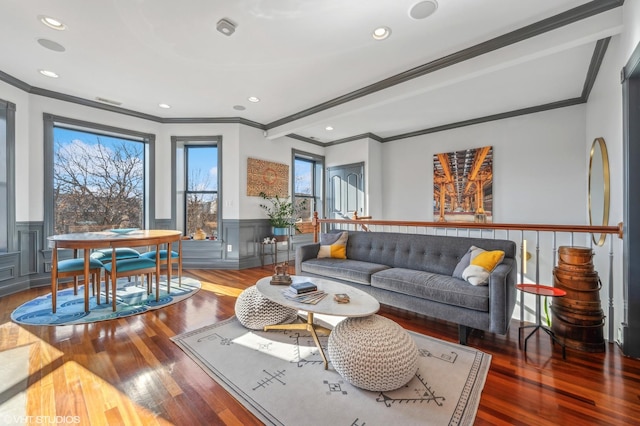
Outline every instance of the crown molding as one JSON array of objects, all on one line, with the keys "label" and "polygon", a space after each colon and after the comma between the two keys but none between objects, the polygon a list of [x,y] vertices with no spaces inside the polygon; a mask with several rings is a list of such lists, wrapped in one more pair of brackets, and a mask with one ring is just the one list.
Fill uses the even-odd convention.
[{"label": "crown molding", "polygon": [[90,100],[66,94],[36,87],[31,87],[29,93],[50,98],[77,104],[89,107],[108,111],[147,120],[161,123],[162,119],[156,116],[151,115],[132,110],[127,109]]},{"label": "crown molding", "polygon": [[327,145],[326,144],[317,140],[311,138],[296,134],[292,133],[293,134],[287,134],[286,137],[287,137],[312,144],[318,146],[324,147]]},{"label": "crown molding", "polygon": [[442,131],[448,130],[499,120],[535,113],[542,112],[554,109],[567,107],[585,103],[583,97],[577,97],[545,104],[510,111],[462,121],[434,127],[384,138],[384,143]]},{"label": "crown molding", "polygon": [[260,123],[239,117],[212,117],[190,118],[160,118],[162,124],[240,124],[256,128],[262,130],[266,130],[265,125]]},{"label": "crown molding", "polygon": [[587,102],[591,91],[594,85],[609,44],[611,37],[606,37],[608,38],[598,40],[595,47],[586,76],[581,97]]}]

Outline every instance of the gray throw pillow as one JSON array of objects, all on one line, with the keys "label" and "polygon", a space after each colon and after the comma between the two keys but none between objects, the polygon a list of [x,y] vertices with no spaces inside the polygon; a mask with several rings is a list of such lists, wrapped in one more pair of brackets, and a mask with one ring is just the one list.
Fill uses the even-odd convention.
[{"label": "gray throw pillow", "polygon": [[343,232],[335,232],[333,233],[324,233],[320,234],[320,244],[323,245],[331,245],[333,244],[342,236]]},{"label": "gray throw pillow", "polygon": [[472,245],[461,259],[456,266],[452,275],[454,278],[463,279],[463,273],[466,268],[470,265],[471,259],[472,250],[473,246]]}]

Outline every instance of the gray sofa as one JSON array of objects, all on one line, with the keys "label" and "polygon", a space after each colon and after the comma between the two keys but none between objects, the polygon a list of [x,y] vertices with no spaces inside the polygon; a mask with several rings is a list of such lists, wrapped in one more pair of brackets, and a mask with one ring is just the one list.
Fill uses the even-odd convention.
[{"label": "gray sofa", "polygon": [[[362,290],[374,296],[380,303],[459,324],[459,342],[465,345],[469,331],[473,328],[501,334],[506,334],[516,301],[516,245],[513,241],[492,239],[377,232],[349,232],[346,254],[348,259],[317,258],[320,244],[316,243],[299,246],[296,250],[295,262],[297,275],[326,278],[341,282]],[[474,286],[461,279],[452,276],[457,264],[472,245],[488,250],[503,250],[505,254],[504,260],[494,269],[486,286]]]}]

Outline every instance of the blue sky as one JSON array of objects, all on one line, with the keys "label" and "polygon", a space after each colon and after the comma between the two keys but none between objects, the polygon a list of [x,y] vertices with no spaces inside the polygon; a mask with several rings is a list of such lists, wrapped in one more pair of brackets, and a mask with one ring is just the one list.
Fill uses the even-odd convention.
[{"label": "blue sky", "polygon": [[192,171],[200,170],[200,176],[208,175],[208,184],[206,188],[199,187],[198,189],[205,190],[217,190],[217,171],[218,157],[217,159],[218,152],[216,147],[207,147],[189,146],[189,156],[187,160],[188,161],[189,169]]}]

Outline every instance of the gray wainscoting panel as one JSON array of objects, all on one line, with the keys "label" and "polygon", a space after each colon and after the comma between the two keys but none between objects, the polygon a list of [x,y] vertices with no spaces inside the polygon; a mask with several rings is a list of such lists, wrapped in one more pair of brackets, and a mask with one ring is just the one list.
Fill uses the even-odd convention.
[{"label": "gray wainscoting panel", "polygon": [[19,276],[20,253],[16,252],[4,253],[0,254],[0,297],[20,291],[30,288],[29,287],[28,277],[23,278]]},{"label": "gray wainscoting panel", "polygon": [[19,222],[15,224],[18,237],[18,251],[20,254],[20,276],[35,274],[42,272],[43,268],[42,259],[40,255],[43,242],[43,222]]},{"label": "gray wainscoting panel", "polygon": [[4,282],[17,279],[17,266],[19,262],[19,253],[4,253],[0,255],[0,286]]}]

